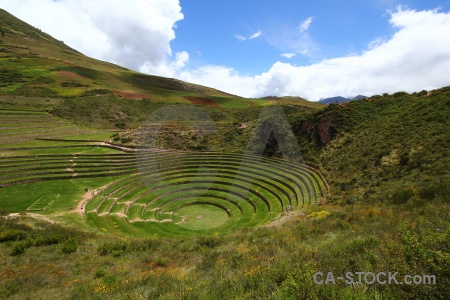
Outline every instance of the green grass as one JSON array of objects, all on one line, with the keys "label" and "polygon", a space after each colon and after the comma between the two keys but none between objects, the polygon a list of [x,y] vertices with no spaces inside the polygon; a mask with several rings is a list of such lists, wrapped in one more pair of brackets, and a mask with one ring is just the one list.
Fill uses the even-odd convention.
[{"label": "green grass", "polygon": [[[87,179],[62,180],[41,182],[5,187],[0,189],[0,205],[1,209],[10,213],[25,212],[30,206],[32,209],[35,202],[48,208],[42,213],[49,214],[53,214],[61,212],[66,212],[71,208],[75,208],[78,202],[81,201],[86,186],[90,190],[96,189],[110,182],[112,178],[91,178]],[[52,205],[48,205],[51,201]]]},{"label": "green grass", "polygon": [[[289,205],[294,208],[324,199],[326,192],[321,178],[305,166],[287,164],[280,160],[267,159],[261,162],[256,158],[252,159],[248,157],[245,163],[241,162],[242,155],[209,152],[201,153],[171,152],[138,154],[137,164],[142,166],[136,173],[117,181],[87,204],[88,218],[100,228],[115,228],[114,233],[127,235],[128,231],[142,236],[149,235],[176,236],[217,233],[226,234],[245,227],[250,227],[266,223],[275,218]],[[190,205],[195,206],[210,204],[230,213],[230,221],[214,229],[197,230],[188,230],[192,227],[177,224],[182,220],[179,210]],[[120,225],[104,224],[118,218],[110,218],[118,213],[122,214]],[[182,226],[185,230],[180,231],[177,225]],[[156,231],[146,227],[157,227]]]},{"label": "green grass", "polygon": [[207,204],[200,204],[194,205],[187,206],[178,210],[178,215],[184,220],[178,225],[191,230],[205,230],[215,228],[220,226],[227,222],[229,218],[228,214],[221,208],[213,205]]}]

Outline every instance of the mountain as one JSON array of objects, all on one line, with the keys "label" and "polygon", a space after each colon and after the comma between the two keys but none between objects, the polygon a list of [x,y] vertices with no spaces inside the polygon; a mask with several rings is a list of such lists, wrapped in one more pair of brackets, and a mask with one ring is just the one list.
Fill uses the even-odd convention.
[{"label": "mountain", "polygon": [[268,96],[260,98],[267,101],[271,104],[292,105],[301,105],[309,107],[318,108],[322,108],[326,105],[325,104],[317,102],[312,102],[305,99],[301,97],[295,96],[285,96],[281,97],[275,96]]},{"label": "mountain", "polygon": [[347,98],[340,96],[333,97],[321,99],[319,102],[320,103],[324,104],[337,103],[341,103],[350,101],[355,100],[359,100],[367,98],[368,97],[361,95],[359,95],[351,98]]},{"label": "mountain", "polygon": [[349,100],[360,100],[368,98],[367,96],[362,95],[358,95],[354,97]]}]

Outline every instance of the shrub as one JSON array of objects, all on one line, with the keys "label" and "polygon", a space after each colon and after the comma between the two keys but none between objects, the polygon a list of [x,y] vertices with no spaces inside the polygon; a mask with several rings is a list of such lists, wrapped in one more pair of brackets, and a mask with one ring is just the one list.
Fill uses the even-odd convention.
[{"label": "shrub", "polygon": [[54,79],[50,77],[45,77],[41,76],[36,78],[31,82],[34,84],[50,84],[56,81]]},{"label": "shrub", "polygon": [[102,245],[98,248],[98,253],[103,256],[110,255],[114,257],[117,257],[121,255],[125,252],[127,248],[127,244],[124,242],[119,242],[111,243],[107,242]]},{"label": "shrub", "polygon": [[197,244],[201,246],[205,246],[209,248],[213,248],[217,246],[221,243],[221,241],[219,237],[209,236],[205,236],[197,239]]},{"label": "shrub", "polygon": [[83,94],[83,96],[89,96],[106,95],[113,95],[115,94],[111,91],[107,89],[92,89],[94,90],[85,91]]},{"label": "shrub", "polygon": [[105,276],[106,274],[106,272],[102,269],[98,269],[95,274],[94,277],[95,278],[101,278]]},{"label": "shrub", "polygon": [[62,241],[66,239],[64,236],[57,234],[53,234],[46,236],[37,238],[35,242],[35,246],[39,247],[40,246],[47,246],[61,243]]},{"label": "shrub", "polygon": [[19,241],[24,239],[28,236],[27,235],[25,232],[18,230],[10,229],[12,230],[7,230],[0,233],[0,243],[11,241]]},{"label": "shrub", "polygon": [[399,92],[397,92],[392,95],[394,97],[408,96],[409,94],[407,92],[401,91]]},{"label": "shrub", "polygon": [[83,84],[79,82],[73,81],[64,81],[66,82],[62,82],[61,85],[63,87],[87,87],[88,85]]},{"label": "shrub", "polygon": [[397,191],[392,195],[392,202],[395,204],[402,204],[408,201],[413,195],[413,193],[411,189],[405,189]]},{"label": "shrub", "polygon": [[159,267],[165,267],[169,265],[169,259],[165,257],[158,256],[154,258],[151,258],[148,262],[153,264]]},{"label": "shrub", "polygon": [[434,198],[441,197],[443,199],[449,195],[450,191],[450,184],[448,181],[440,180],[437,182],[424,182],[419,188],[419,189],[418,193],[421,198],[428,200],[433,200]]},{"label": "shrub", "polygon": [[12,248],[10,254],[14,256],[17,255],[23,254],[27,248],[31,247],[32,245],[32,244],[31,240],[25,240],[23,241],[15,242],[12,246]]},{"label": "shrub", "polygon": [[131,251],[136,252],[143,252],[148,251],[155,248],[157,244],[153,240],[149,239],[144,239],[146,240],[138,240],[130,241],[132,242],[128,245],[128,249]]},{"label": "shrub", "polygon": [[78,241],[74,238],[68,238],[62,245],[62,249],[61,247],[62,252],[68,254],[76,252],[76,251],[78,247]]},{"label": "shrub", "polygon": [[14,94],[29,97],[58,97],[58,94],[54,91],[50,89],[40,86],[24,85],[19,88],[15,90]]}]

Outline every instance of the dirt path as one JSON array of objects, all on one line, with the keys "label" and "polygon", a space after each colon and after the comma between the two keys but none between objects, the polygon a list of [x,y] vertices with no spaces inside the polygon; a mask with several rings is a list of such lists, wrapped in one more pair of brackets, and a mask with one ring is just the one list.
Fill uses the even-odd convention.
[{"label": "dirt path", "polygon": [[86,210],[86,204],[97,195],[104,191],[107,188],[111,185],[115,183],[113,182],[99,188],[95,190],[86,192],[78,203],[76,208],[70,211],[70,213],[77,213],[81,215],[82,216],[85,214]]},{"label": "dirt path", "polygon": [[38,219],[46,221],[52,224],[57,224],[58,222],[52,219],[48,216],[40,214],[34,213],[26,213],[26,215],[36,219]]},{"label": "dirt path", "polygon": [[73,213],[77,213],[81,215],[82,217],[85,213],[86,209],[85,207],[88,201],[92,199],[95,195],[94,196],[90,190],[83,195],[82,200],[78,203],[76,208],[70,211]]},{"label": "dirt path", "polygon": [[[26,216],[31,217],[35,219],[43,220],[52,224],[57,224],[58,222],[52,219],[48,216],[40,214],[34,213],[26,213],[22,216]],[[21,216],[21,214],[17,213],[12,213],[10,214],[2,217],[7,219],[10,218],[17,218]]]},{"label": "dirt path", "polygon": [[179,224],[186,223],[186,216],[181,216],[181,220],[178,222],[174,224]]},{"label": "dirt path", "polygon": [[277,219],[270,223],[271,224],[266,225],[266,227],[270,227],[279,226],[287,222],[288,221],[293,219],[298,216],[305,216],[304,212],[301,210],[296,210],[294,211],[288,212],[281,216]]},{"label": "dirt path", "polygon": [[112,144],[105,142],[101,142],[96,144],[96,145],[100,145],[105,146],[109,148],[114,148],[112,149],[120,150],[126,152],[136,152],[137,150],[133,148],[123,147],[125,146],[120,146]]}]

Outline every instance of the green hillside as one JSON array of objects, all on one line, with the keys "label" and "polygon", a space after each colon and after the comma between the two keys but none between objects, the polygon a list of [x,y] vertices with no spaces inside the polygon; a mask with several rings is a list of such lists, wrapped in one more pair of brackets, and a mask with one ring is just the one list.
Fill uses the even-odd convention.
[{"label": "green hillside", "polygon": [[439,196],[448,200],[449,172],[450,163],[448,152],[450,137],[450,118],[448,112],[450,108],[450,88],[446,87],[428,93],[424,92],[409,95],[401,92],[391,95],[377,96],[365,100],[353,101],[339,105],[330,105],[325,109],[303,120],[298,119],[294,125],[299,141],[304,147],[304,157],[321,165],[333,189],[331,201],[350,203],[373,200],[400,204],[408,201],[418,194],[427,196],[430,201]]},{"label": "green hillside", "polygon": [[[450,133],[450,87],[408,94],[403,92],[325,106],[296,97],[239,98],[216,90],[171,79],[136,73],[111,64],[88,58],[0,9],[0,257],[0,299],[447,299],[450,292],[450,163],[449,159]],[[359,280],[356,272],[397,273],[398,284],[366,283]],[[353,281],[337,280],[332,284],[314,283],[315,272],[332,273],[337,277],[353,271]],[[400,284],[406,274],[426,281],[431,274],[436,281],[429,284]]]},{"label": "green hillside", "polygon": [[71,96],[117,94],[125,98],[134,99],[150,98],[156,101],[171,101],[185,103],[190,103],[185,97],[194,96],[215,96],[230,97],[231,95],[206,87],[191,84],[177,80],[140,74],[115,65],[90,58],[65,45],[63,41],[58,41],[39,30],[21,21],[3,10],[0,10],[0,29],[3,33],[0,40],[1,88],[1,94],[8,94],[43,97],[66,97]]}]

